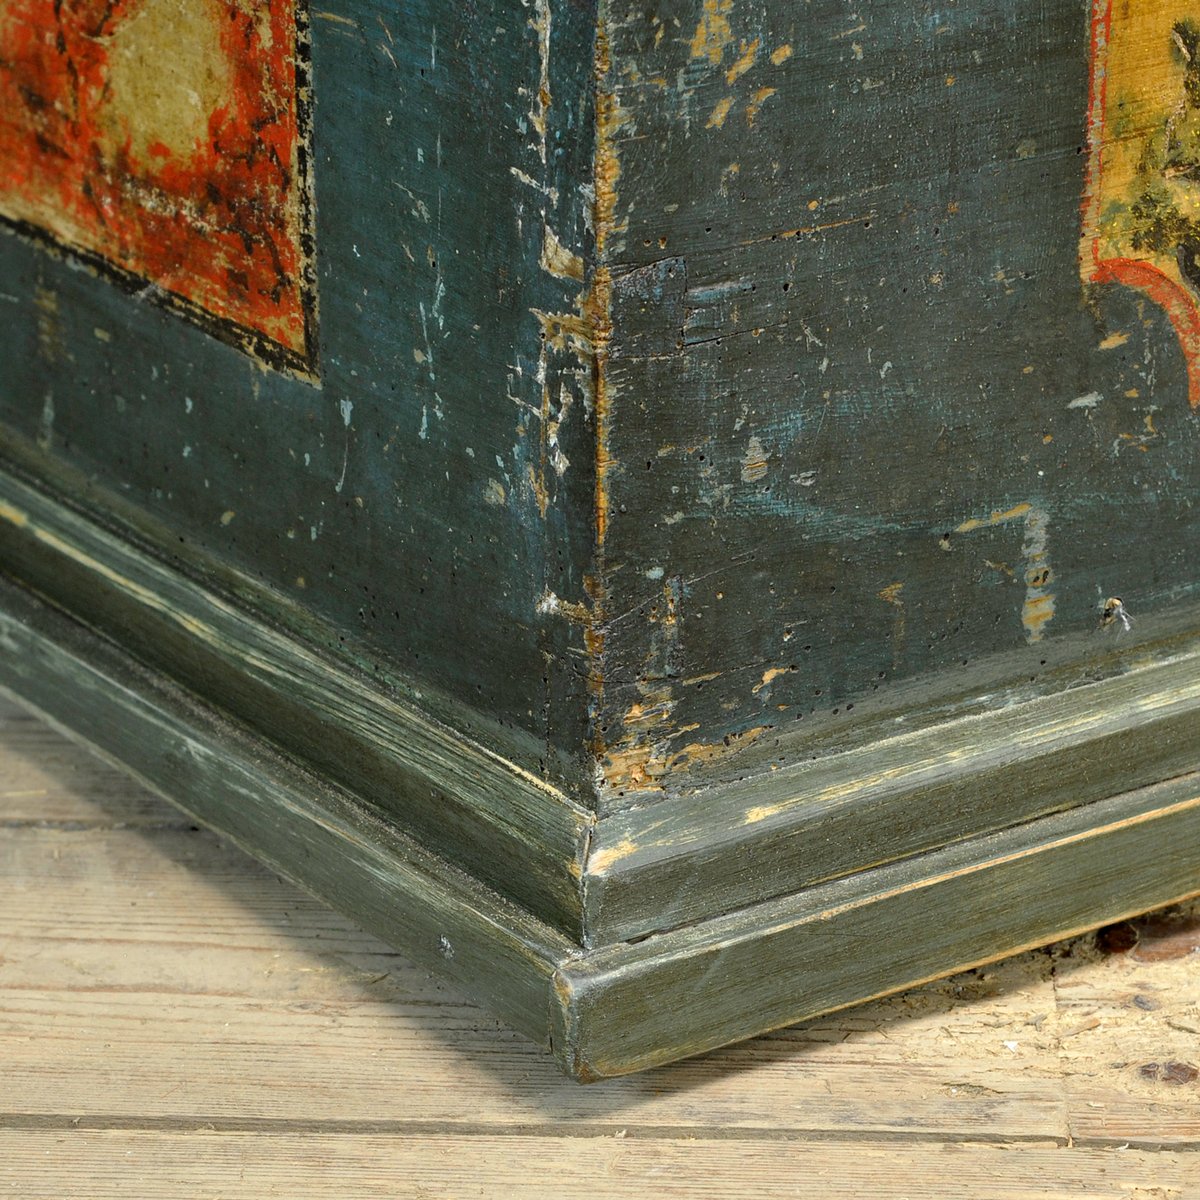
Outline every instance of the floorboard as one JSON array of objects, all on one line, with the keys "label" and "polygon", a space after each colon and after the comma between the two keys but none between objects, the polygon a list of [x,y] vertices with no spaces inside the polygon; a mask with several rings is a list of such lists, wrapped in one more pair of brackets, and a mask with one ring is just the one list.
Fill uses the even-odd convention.
[{"label": "floorboard", "polygon": [[1120,1197],[1124,1200],[1200,1198],[1200,903],[1168,911],[640,1076],[584,1087],[564,1081],[551,1061],[455,992],[15,708],[0,705],[0,1197],[136,1197],[619,1196],[653,1189],[664,1196]]}]

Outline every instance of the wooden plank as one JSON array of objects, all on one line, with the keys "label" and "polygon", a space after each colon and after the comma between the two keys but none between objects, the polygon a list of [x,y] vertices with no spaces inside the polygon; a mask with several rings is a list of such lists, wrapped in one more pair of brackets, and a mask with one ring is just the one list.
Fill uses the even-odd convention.
[{"label": "wooden plank", "polygon": [[26,709],[0,695],[0,744],[3,748],[3,772],[0,776],[0,827],[34,823],[85,826],[172,825],[186,829],[191,819],[132,783],[128,774],[77,748]]},{"label": "wooden plank", "polygon": [[995,709],[910,732],[907,720],[893,718],[870,746],[779,769],[790,739],[771,739],[771,749],[751,748],[738,755],[740,777],[708,780],[709,787],[603,818],[593,837],[586,878],[587,927],[595,944],[631,939],[721,914],[838,876],[1161,781],[1200,767],[1200,655],[1191,636],[1175,640],[1165,661],[1151,662],[1142,654],[1119,674],[1052,695],[996,704]]},{"label": "wooden plank", "polygon": [[1200,905],[1194,904],[1118,924],[1078,950],[1085,966],[1059,974],[1056,985],[1063,1030],[1061,1056],[1067,1084],[1072,1131],[1085,1142],[1153,1146],[1200,1145]]},{"label": "wooden plank", "polygon": [[562,1078],[545,1057],[441,982],[211,835],[166,825],[173,811],[129,783],[125,791],[165,820],[151,835],[109,827],[110,799],[92,789],[111,769],[52,731],[36,742],[9,725],[0,726],[0,772],[5,778],[34,769],[71,778],[72,828],[6,830],[0,842],[0,1048],[12,1111],[198,1123],[247,1115],[266,1120],[402,1120],[517,1127],[553,1120],[585,1132],[613,1134],[631,1123],[661,1131],[723,1127],[817,1136],[884,1135],[1066,1141],[1065,1099],[1054,1053],[1054,994],[1048,957],[1037,953],[661,1070],[581,1090]]},{"label": "wooden plank", "polygon": [[[88,1197],[108,1195],[103,1163],[129,1157],[143,1164],[139,1195],[195,1195],[201,1180],[227,1195],[301,1195],[332,1177],[350,1197],[420,1177],[431,1194],[457,1195],[467,1188],[447,1164],[465,1160],[492,1191],[528,1184],[524,1166],[541,1161],[538,1140],[557,1136],[555,1185],[582,1188],[571,1173],[598,1145],[647,1157],[627,1160],[619,1187],[665,1178],[684,1188],[777,1187],[820,1178],[823,1195],[878,1195],[883,1184],[861,1173],[881,1160],[898,1195],[971,1195],[1188,1196],[1197,1157],[1117,1150],[1124,1143],[1196,1149],[1193,1087],[1165,1081],[1138,1094],[1130,1066],[1188,1049],[1188,1031],[1172,1030],[1196,1013],[1192,948],[1200,938],[1200,903],[1108,933],[1067,943],[1051,954],[1036,952],[656,1071],[581,1089],[560,1078],[545,1058],[447,986],[209,834],[180,828],[111,828],[103,815],[114,799],[101,794],[91,807],[99,821],[4,829],[0,842],[0,1057],[5,1065],[3,1183],[17,1181],[16,1194],[70,1200],[72,1179],[88,1179]],[[87,814],[93,784],[111,775],[105,765],[53,733],[37,741],[7,720],[0,724],[0,779],[39,770],[69,780],[79,814]],[[243,1182],[226,1175],[231,1164],[250,1169]],[[781,1171],[777,1181],[754,1165],[770,1161]],[[612,1180],[606,1159],[592,1186]],[[171,810],[141,793],[144,809]]]},{"label": "wooden plank", "polygon": [[855,1200],[868,1195],[933,1200],[955,1195],[989,1200],[1186,1200],[1200,1182],[1195,1155],[1031,1147],[1019,1152],[967,1144],[924,1146],[870,1142],[837,1143],[755,1142],[738,1139],[665,1141],[629,1136],[580,1140],[547,1136],[514,1138],[443,1136],[427,1132],[405,1137],[282,1132],[269,1136],[206,1130],[170,1133],[82,1128],[0,1131],[0,1180],[26,1200],[124,1200],[134,1177],[143,1200],[193,1200],[197,1197],[304,1200],[336,1194],[344,1200],[494,1196],[514,1190],[527,1200],[629,1196],[647,1189],[662,1197],[750,1195],[768,1200],[806,1195]]},{"label": "wooden plank", "polygon": [[[669,934],[612,953],[598,950],[564,975],[575,949],[520,912],[487,895],[387,829],[373,824],[345,797],[276,762],[259,743],[239,748],[243,735],[162,686],[130,672],[120,658],[69,628],[63,619],[27,602],[23,620],[2,623],[10,669],[21,673],[23,687],[74,724],[104,716],[97,740],[184,804],[287,869],[301,873],[307,885],[410,950],[423,965],[442,969],[538,1041],[547,1037],[579,1076],[701,1050],[763,1028],[886,990],[995,954],[1017,936],[1009,924],[1026,920],[1028,906],[1057,900],[1098,921],[1115,915],[1087,893],[1049,889],[1036,868],[1039,837],[1057,854],[1091,846],[1091,823],[1108,813],[1124,814],[1109,832],[1132,830],[1132,853],[1146,857],[1148,833],[1169,809],[1158,792],[1123,798],[993,838],[812,891],[794,903],[814,905],[836,894],[852,920],[930,922],[923,904],[940,889],[966,887],[967,907],[956,897],[955,911],[974,911],[985,899],[972,880],[996,866],[1017,874],[1010,908],[979,913],[952,944],[922,936],[893,963],[844,956],[814,943],[763,972],[756,954],[776,955],[794,934],[802,941],[813,932],[810,921],[776,918],[764,925],[755,911],[687,931],[679,943]],[[1164,879],[1194,879],[1194,863],[1150,853],[1137,906],[1144,908],[1187,889],[1163,893]],[[569,1039],[557,1025],[546,1031],[550,976],[556,966],[571,1023]],[[774,997],[767,1012],[742,1004],[737,989],[749,986]],[[681,979],[686,992],[651,1012],[646,1004]],[[900,950],[893,924],[872,934],[867,943]],[[696,971],[707,972],[721,1004],[691,984]],[[278,827],[271,814],[281,796],[290,820]],[[1190,800],[1175,806],[1183,823],[1191,820],[1196,806]],[[1080,880],[1095,866],[1082,859],[1072,867]],[[914,974],[911,955],[934,965]],[[1048,923],[1041,936],[1048,938],[1062,926]],[[821,937],[865,936],[836,930]],[[892,1109],[892,1120],[907,1121],[907,1113]],[[1113,881],[1101,872],[1100,892]],[[926,887],[921,871],[934,871]]]}]

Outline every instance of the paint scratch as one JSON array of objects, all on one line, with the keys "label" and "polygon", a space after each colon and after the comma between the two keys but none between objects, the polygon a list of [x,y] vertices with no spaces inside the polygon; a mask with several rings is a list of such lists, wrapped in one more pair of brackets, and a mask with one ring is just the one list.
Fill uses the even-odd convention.
[{"label": "paint scratch", "polygon": [[1026,633],[1026,640],[1031,644],[1041,641],[1045,635],[1046,627],[1055,614],[1055,597],[1051,589],[1055,576],[1049,560],[1048,543],[1049,517],[1045,511],[1029,503],[1023,503],[1005,511],[997,511],[987,518],[967,520],[958,527],[957,532],[965,533],[1018,520],[1024,521],[1025,532],[1022,548],[1026,594],[1022,612],[1022,624]]}]

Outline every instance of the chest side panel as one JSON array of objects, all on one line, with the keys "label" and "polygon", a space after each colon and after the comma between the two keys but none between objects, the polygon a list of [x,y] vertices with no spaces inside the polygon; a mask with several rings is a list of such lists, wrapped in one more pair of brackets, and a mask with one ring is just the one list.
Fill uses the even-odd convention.
[{"label": "chest side panel", "polygon": [[1197,520],[1197,309],[1195,148],[1197,7],[1192,4],[991,3],[786,6],[709,0],[654,16],[617,8],[611,14],[619,175],[613,241],[615,334],[609,376],[607,583],[613,631],[606,646],[607,781],[614,806],[788,766],[937,720],[1056,692],[1174,651],[1195,625]]},{"label": "chest side panel", "polygon": [[16,0],[0,14],[0,258],[5,319],[0,335],[0,431],[9,460],[106,520],[119,520],[171,561],[222,585],[308,641],[478,735],[534,771],[569,776],[583,748],[586,695],[568,653],[582,651],[579,629],[537,611],[545,592],[578,602],[591,551],[590,371],[579,345],[547,345],[543,314],[575,311],[590,222],[592,15],[586,8],[490,5],[465,11],[353,2],[309,12],[304,4],[139,0],[67,6]]}]

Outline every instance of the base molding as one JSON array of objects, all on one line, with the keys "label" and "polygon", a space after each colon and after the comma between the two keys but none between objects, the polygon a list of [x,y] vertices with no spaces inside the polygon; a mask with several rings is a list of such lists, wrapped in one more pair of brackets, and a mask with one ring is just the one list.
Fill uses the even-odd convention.
[{"label": "base molding", "polygon": [[0,579],[0,689],[185,811],[429,969],[453,980],[523,1034],[546,1045],[550,978],[578,951],[565,936],[395,829],[349,793],[316,775],[260,738],[137,663],[91,631],[10,582]]},{"label": "base molding", "polygon": [[991,960],[1200,893],[1200,774],[1195,772],[851,875],[650,937],[588,950],[390,826],[355,798],[129,658],[98,635],[13,583],[0,581],[0,686],[71,735],[429,969],[452,980],[523,1034],[550,1048],[570,1075],[583,1081],[642,1070]]},{"label": "base molding", "polygon": [[585,925],[593,945],[629,941],[687,926],[844,877],[1130,792],[1200,769],[1200,646],[1194,633],[1177,633],[1156,643],[1122,649],[1127,659],[1108,677],[1088,678],[1059,692],[995,704],[991,709],[906,732],[903,725],[857,748],[778,770],[748,771],[745,778],[714,783],[702,791],[602,818],[593,836],[585,877]]},{"label": "base molding", "polygon": [[197,578],[135,541],[128,530],[115,532],[16,474],[0,460],[0,570],[123,651],[126,662],[145,664],[157,677],[171,680],[232,717],[237,724],[355,796],[372,811],[569,936],[583,935],[578,881],[595,817],[572,792],[522,767],[483,738],[469,736],[478,715],[441,701],[432,711],[426,688],[420,700],[382,685],[317,649],[313,639],[297,636],[203,577]]},{"label": "base molding", "polygon": [[604,1077],[642,1070],[976,966],[1200,894],[1200,772],[1191,774],[853,875],[636,943],[594,951],[560,968],[559,1046],[565,1043],[567,1069],[578,1078]]}]

